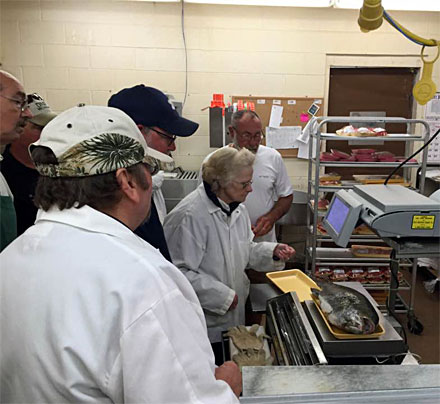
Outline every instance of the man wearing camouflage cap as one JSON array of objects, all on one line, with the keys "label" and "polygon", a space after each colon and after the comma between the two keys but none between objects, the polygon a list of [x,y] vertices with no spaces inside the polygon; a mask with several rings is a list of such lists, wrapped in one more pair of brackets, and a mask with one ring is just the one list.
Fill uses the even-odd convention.
[{"label": "man wearing camouflage cap", "polygon": [[215,369],[202,310],[194,291],[185,277],[156,250],[132,232],[149,216],[152,188],[152,176],[158,167],[157,160],[172,161],[169,157],[149,148],[134,122],[123,112],[114,108],[91,106],[81,106],[65,111],[45,126],[39,140],[31,146],[32,159],[41,176],[37,186],[35,200],[40,208],[35,224],[6,248],[0,255],[2,266],[0,273],[1,334],[0,345],[0,401],[12,403],[70,402],[105,403],[236,403],[241,390],[241,377],[237,366],[231,362]]}]

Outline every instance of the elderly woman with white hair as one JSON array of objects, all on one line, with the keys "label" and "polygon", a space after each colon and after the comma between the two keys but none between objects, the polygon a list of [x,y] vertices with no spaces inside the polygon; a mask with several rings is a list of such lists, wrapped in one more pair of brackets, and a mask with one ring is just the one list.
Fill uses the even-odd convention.
[{"label": "elderly woman with white hair", "polygon": [[249,266],[264,271],[277,270],[283,267],[282,261],[289,259],[295,252],[293,248],[287,245],[268,242],[255,243],[249,216],[245,206],[241,204],[252,190],[252,181],[254,154],[243,148],[239,151],[234,148],[222,148],[215,152],[203,166],[202,171],[203,183],[195,190],[184,198],[165,218],[164,229],[173,263],[179,268],[191,283],[197,294],[205,313],[209,338],[216,354],[216,363],[220,365],[218,355],[221,342],[221,332],[233,326],[245,323],[245,304],[249,291],[249,281],[244,270]]}]

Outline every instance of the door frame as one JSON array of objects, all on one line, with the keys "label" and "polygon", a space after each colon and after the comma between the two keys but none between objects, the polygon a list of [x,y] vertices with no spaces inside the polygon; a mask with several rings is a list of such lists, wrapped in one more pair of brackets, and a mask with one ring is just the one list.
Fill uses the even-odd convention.
[{"label": "door frame", "polygon": [[[326,54],[325,85],[325,115],[328,115],[330,76],[330,72],[331,68],[364,68],[368,67],[381,68],[419,68],[416,76],[417,80],[420,78],[422,63],[420,55],[400,55],[354,54],[350,55],[346,54]],[[412,119],[423,119],[424,115],[424,106],[419,105],[417,102],[413,102]]]},{"label": "door frame", "polygon": [[[330,77],[330,72],[331,68],[354,68],[358,67],[363,68],[369,67],[380,68],[419,68],[416,77],[417,82],[420,78],[423,63],[419,54],[398,55],[358,54],[335,54],[327,53],[326,58],[325,83],[325,115],[328,116]],[[425,107],[414,101],[412,112],[412,119],[424,119]],[[422,146],[423,142],[414,142],[412,145],[413,151]],[[413,170],[411,174],[411,181],[415,181],[417,173]]]}]

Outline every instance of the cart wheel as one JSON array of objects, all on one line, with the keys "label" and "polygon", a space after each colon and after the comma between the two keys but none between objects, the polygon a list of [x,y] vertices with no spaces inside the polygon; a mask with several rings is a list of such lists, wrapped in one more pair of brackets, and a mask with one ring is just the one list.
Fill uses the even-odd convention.
[{"label": "cart wheel", "polygon": [[423,331],[424,327],[421,322],[420,322],[416,319],[418,318],[412,317],[408,319],[408,328],[410,332],[416,335],[420,335]]}]

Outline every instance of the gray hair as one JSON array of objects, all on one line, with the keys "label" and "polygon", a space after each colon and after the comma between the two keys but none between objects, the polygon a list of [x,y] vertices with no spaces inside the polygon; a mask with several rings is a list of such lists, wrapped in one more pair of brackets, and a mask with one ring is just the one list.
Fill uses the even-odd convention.
[{"label": "gray hair", "polygon": [[238,150],[232,147],[224,147],[213,153],[208,160],[203,164],[202,171],[202,175],[203,181],[207,182],[211,187],[212,191],[215,193],[221,188],[223,188],[233,181],[240,173],[244,168],[252,168],[255,159],[255,155],[245,148]]},{"label": "gray hair", "polygon": [[237,128],[237,126],[240,120],[244,117],[250,114],[251,118],[261,120],[257,113],[251,110],[241,110],[234,113],[233,114],[231,118],[231,125],[233,128]]}]

